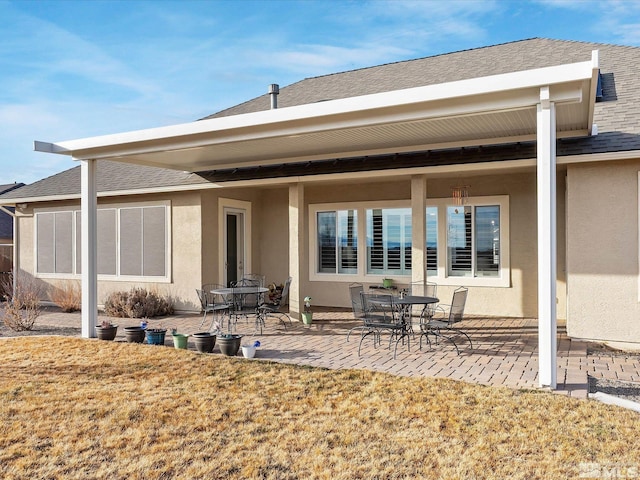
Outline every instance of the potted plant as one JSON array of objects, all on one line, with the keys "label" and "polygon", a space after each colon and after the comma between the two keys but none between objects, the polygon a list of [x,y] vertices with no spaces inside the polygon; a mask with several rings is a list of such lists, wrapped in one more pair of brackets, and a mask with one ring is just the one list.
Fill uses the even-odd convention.
[{"label": "potted plant", "polygon": [[176,328],[172,328],[172,336],[174,344],[175,349],[187,349],[189,335],[187,334],[178,333],[177,329]]},{"label": "potted plant", "polygon": [[310,296],[306,296],[304,299],[304,310],[302,313],[302,317],[303,323],[309,325],[312,323],[312,319],[311,300],[312,300]]},{"label": "potted plant", "polygon": [[213,351],[216,341],[216,334],[208,332],[200,332],[193,334],[194,341],[196,349],[199,353],[210,353]]},{"label": "potted plant", "polygon": [[391,288],[393,285],[393,280],[389,278],[383,278],[383,288]]},{"label": "potted plant", "polygon": [[138,326],[128,326],[124,328],[125,334],[125,338],[128,343],[143,343],[145,336],[145,331],[142,327]]},{"label": "potted plant", "polygon": [[165,340],[166,328],[159,327],[161,328],[147,328],[145,331],[148,344],[153,345],[164,345]]},{"label": "potted plant", "polygon": [[241,346],[243,355],[246,358],[254,358],[256,351],[257,347],[261,346],[260,341],[256,341],[251,344],[246,344]]},{"label": "potted plant", "polygon": [[112,324],[110,320],[104,320],[101,324],[95,327],[97,336],[98,339],[103,340],[114,340],[117,332],[118,325]]},{"label": "potted plant", "polygon": [[236,356],[240,348],[242,335],[229,333],[219,335],[217,340],[220,350],[224,355],[229,356]]},{"label": "potted plant", "polygon": [[147,326],[147,322],[144,318],[139,326],[130,326],[124,327],[125,333],[125,338],[127,342],[132,343],[143,343],[145,336],[145,330]]}]

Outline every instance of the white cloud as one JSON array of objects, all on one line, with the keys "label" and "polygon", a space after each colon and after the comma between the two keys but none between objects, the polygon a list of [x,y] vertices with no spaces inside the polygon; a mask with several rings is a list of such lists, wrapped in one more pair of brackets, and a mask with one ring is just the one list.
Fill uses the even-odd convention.
[{"label": "white cloud", "polygon": [[297,49],[284,50],[275,54],[280,68],[292,72],[299,72],[306,76],[326,74],[346,69],[378,64],[390,58],[395,58],[408,54],[409,50],[381,44],[369,44],[351,47],[340,47],[328,45],[302,45],[296,45]]}]

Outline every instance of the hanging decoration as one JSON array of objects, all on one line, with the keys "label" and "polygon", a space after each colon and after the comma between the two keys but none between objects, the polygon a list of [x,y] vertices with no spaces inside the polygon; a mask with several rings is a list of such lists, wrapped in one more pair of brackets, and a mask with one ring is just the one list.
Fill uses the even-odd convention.
[{"label": "hanging decoration", "polygon": [[452,187],[452,193],[453,201],[455,205],[465,205],[467,202],[469,185],[464,185],[462,186],[458,186]]}]

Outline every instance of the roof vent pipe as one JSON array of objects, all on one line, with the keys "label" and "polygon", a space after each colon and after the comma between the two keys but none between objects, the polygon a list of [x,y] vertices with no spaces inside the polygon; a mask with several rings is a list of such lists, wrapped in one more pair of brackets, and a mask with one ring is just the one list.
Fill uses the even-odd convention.
[{"label": "roof vent pipe", "polygon": [[271,109],[277,109],[277,96],[279,93],[279,85],[277,84],[270,84],[269,86],[268,93],[270,94],[271,100]]}]

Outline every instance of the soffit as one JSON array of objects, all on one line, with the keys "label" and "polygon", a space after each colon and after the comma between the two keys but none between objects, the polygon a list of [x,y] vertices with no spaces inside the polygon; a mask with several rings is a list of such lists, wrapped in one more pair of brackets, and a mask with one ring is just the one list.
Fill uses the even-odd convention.
[{"label": "soffit", "polygon": [[576,137],[590,135],[592,126],[595,83],[597,79],[597,52],[591,61],[426,86],[234,116],[210,119],[179,125],[51,144],[37,144],[37,150],[70,155],[78,159],[104,159],[188,171],[199,171],[287,163],[363,155],[374,155],[474,145],[490,145],[535,140],[537,129],[537,106],[540,102],[540,88],[549,86],[549,98],[556,106],[557,137]]}]

